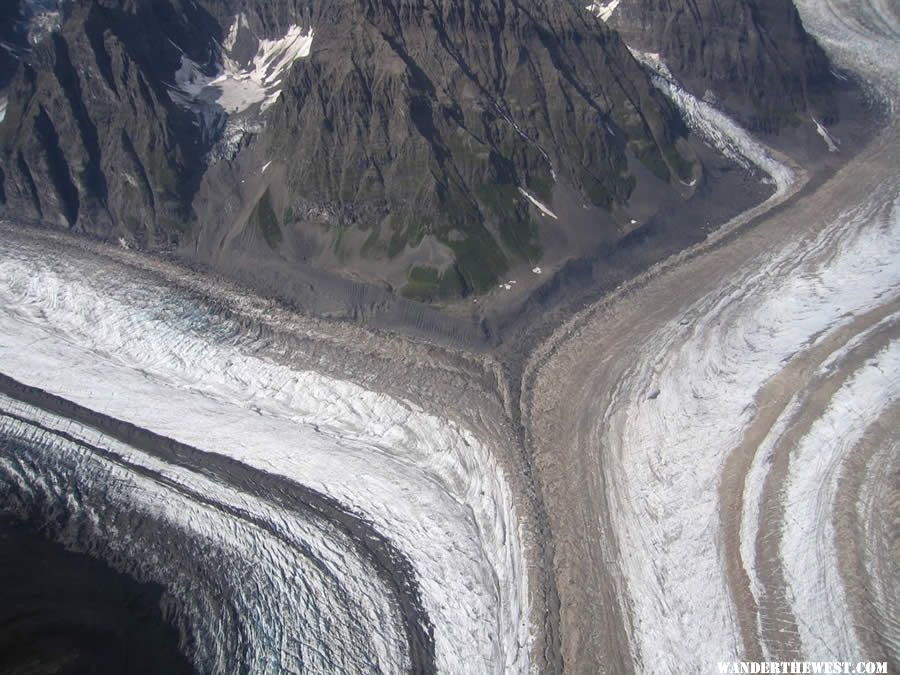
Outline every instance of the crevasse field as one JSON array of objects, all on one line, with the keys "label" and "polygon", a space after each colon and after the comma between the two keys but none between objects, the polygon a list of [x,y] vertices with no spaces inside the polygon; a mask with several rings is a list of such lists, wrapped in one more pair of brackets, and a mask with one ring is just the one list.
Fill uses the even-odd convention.
[{"label": "crevasse field", "polygon": [[[178,622],[193,634],[204,668],[228,670],[228,659],[237,658],[230,641],[238,640],[262,673],[294,668],[392,671],[408,660],[404,622],[427,621],[433,630],[436,664],[444,671],[527,669],[528,656],[527,592],[521,543],[510,491],[488,448],[466,430],[402,401],[309,371],[296,370],[270,357],[280,347],[147,275],[105,259],[76,254],[54,255],[36,243],[5,236],[0,244],[0,370],[12,378],[186,445],[232,458],[256,471],[284,476],[329,497],[389,539],[416,572],[401,583],[416,585],[425,616],[399,618],[394,600],[355,549],[330,530],[327,517],[311,523],[280,513],[264,490],[254,489],[252,472],[240,489],[223,485],[202,469],[190,471],[121,443],[97,440],[90,431],[30,408],[0,419],[5,437],[40,440],[28,451],[29,463],[5,449],[2,475],[8,493],[18,495],[24,509],[47,498],[55,509],[71,510],[70,545],[101,551],[125,571],[171,586]],[[186,546],[200,553],[194,571],[211,586],[204,594],[188,592],[193,576],[182,567],[188,558],[174,553]],[[209,625],[212,608],[195,605],[197,598],[232,604],[230,625]],[[57,481],[60,474],[78,477],[80,489],[69,495]],[[185,491],[209,496],[211,503],[191,505]],[[144,476],[132,466],[148,466],[155,478]],[[105,448],[106,455],[91,451],[88,444]],[[118,535],[132,530],[125,545]]]},{"label": "crevasse field", "polygon": [[[36,521],[54,538],[166,589],[165,611],[181,632],[184,651],[203,672],[393,672],[436,668],[447,673],[526,672],[535,667],[535,598],[558,594],[559,651],[573,671],[706,672],[714,662],[742,659],[900,660],[896,520],[900,403],[900,182],[896,104],[900,94],[897,14],[886,1],[799,0],[800,14],[838,66],[861,75],[883,103],[886,123],[876,142],[804,197],[808,173],[681,88],[656,55],[636,53],[695,132],[746,168],[767,174],[775,189],[771,198],[579,315],[536,349],[523,377],[522,414],[529,457],[553,537],[553,590],[536,589],[521,482],[500,459],[517,441],[478,434],[451,415],[378,390],[377,378],[338,379],[324,364],[295,360],[279,333],[134,262],[134,255],[66,245],[61,239],[0,224],[0,453],[0,485],[7,510]],[[225,61],[215,80],[185,61],[180,82],[183,96],[234,93],[236,106],[272,95],[279,85],[263,67],[304,57],[314,32],[296,30],[259,51],[248,90]],[[816,123],[823,148],[844,153],[841,143]],[[617,9],[618,0],[592,7],[606,19]]]}]

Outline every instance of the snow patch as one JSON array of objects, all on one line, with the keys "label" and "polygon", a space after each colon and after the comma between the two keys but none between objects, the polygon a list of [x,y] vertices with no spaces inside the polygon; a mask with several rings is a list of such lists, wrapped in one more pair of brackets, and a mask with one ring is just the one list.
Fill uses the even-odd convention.
[{"label": "snow patch", "polygon": [[[200,65],[183,54],[180,67],[174,74],[174,87],[170,89],[171,98],[184,107],[192,107],[196,102],[217,104],[230,114],[240,113],[259,103],[263,112],[276,101],[281,92],[282,78],[295,61],[309,56],[315,32],[311,26],[305,31],[294,24],[283,38],[268,40],[260,40],[256,55],[247,66],[243,67],[223,53],[215,75],[205,75]],[[232,30],[236,34],[238,25],[243,18],[238,18]],[[230,31],[226,44],[233,37]]]},{"label": "snow patch", "polygon": [[229,52],[233,50],[241,27],[249,29],[245,14],[241,12],[236,17],[223,43],[223,47]]},{"label": "snow patch", "polygon": [[549,216],[554,219],[558,219],[555,213],[544,204],[524,189],[519,186],[518,191],[524,196],[535,206],[541,211],[543,215]]},{"label": "snow patch", "polygon": [[596,1],[585,8],[606,23],[620,3],[620,0],[612,0],[605,4]]},{"label": "snow patch", "polygon": [[31,45],[36,45],[49,35],[60,30],[62,23],[62,13],[58,10],[48,10],[36,13],[30,20],[28,24],[28,40]]},{"label": "snow patch", "polygon": [[811,118],[816,127],[817,132],[825,142],[828,148],[828,151],[833,153],[838,152],[838,148],[834,140],[822,124],[817,121],[813,116]]}]

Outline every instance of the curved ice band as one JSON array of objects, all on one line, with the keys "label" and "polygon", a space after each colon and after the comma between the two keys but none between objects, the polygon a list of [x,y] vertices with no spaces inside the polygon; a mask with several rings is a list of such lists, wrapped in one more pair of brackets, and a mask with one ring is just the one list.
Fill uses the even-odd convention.
[{"label": "curved ice band", "polygon": [[[370,522],[407,556],[415,569],[424,608],[433,626],[437,670],[493,672],[527,670],[530,642],[524,553],[511,490],[489,443],[452,420],[436,417],[417,405],[312,371],[308,361],[299,366],[267,329],[181,289],[156,273],[134,269],[113,256],[72,248],[54,239],[8,228],[0,244],[0,372],[84,406],[192,446],[222,454],[258,470],[281,475],[331,497]],[[339,636],[325,628],[320,634],[323,648]],[[241,297],[226,300],[240,307]]]},{"label": "curved ice band", "polygon": [[[9,507],[35,518],[71,547],[100,554],[125,572],[166,585],[184,636],[189,636],[191,655],[203,668],[218,672],[239,672],[344,670],[435,672],[433,634],[409,560],[368,523],[323,494],[276,475],[256,471],[226,457],[202,451],[88,409],[0,374],[0,481]],[[241,590],[247,583],[233,574],[255,575],[254,585],[276,584],[277,573],[294,588],[273,588],[269,598],[284,596],[303,601],[288,615],[273,613],[280,603]],[[304,626],[314,621],[328,623],[331,631],[348,634],[326,646],[304,644]],[[225,558],[247,555],[245,565],[212,567],[217,554]],[[132,526],[128,547],[117,547],[116,527]],[[195,518],[184,516],[192,508],[207,514],[212,526],[205,531]],[[227,531],[249,533],[247,542],[228,541]],[[195,550],[180,560],[177,548],[182,542]],[[284,643],[294,637],[294,646],[286,659]],[[217,583],[230,588],[228,593],[212,593]],[[146,564],[147,554],[159,556],[156,566]],[[208,603],[203,612],[195,606],[199,597]],[[167,501],[167,507],[153,509],[156,499]],[[176,514],[173,505],[181,503],[189,509]],[[186,575],[175,567],[181,563],[192,571]],[[146,536],[159,527],[160,538]],[[290,600],[279,609],[291,611]]]}]

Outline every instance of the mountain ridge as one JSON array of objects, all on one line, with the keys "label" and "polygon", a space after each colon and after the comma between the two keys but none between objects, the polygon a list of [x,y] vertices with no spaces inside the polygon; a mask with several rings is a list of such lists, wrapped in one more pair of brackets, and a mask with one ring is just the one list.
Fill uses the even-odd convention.
[{"label": "mountain ridge", "polygon": [[[35,45],[11,81],[6,119],[0,126],[0,200],[5,214],[50,222],[145,250],[177,249],[189,259],[216,269],[279,267],[285,274],[304,266],[368,283],[419,301],[485,294],[511,270],[561,261],[581,249],[615,241],[635,229],[632,194],[640,187],[642,209],[650,214],[677,196],[689,200],[703,171],[677,110],[656,90],[617,32],[577,3],[540,0],[434,0],[347,0],[324,2],[81,0],[60,5],[60,27]],[[576,217],[554,212],[554,201],[583,206]]]}]

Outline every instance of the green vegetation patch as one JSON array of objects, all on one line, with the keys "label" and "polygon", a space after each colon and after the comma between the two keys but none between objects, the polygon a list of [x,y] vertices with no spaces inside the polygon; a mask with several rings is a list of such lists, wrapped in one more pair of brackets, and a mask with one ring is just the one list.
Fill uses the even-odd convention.
[{"label": "green vegetation patch", "polygon": [[407,282],[400,293],[406,297],[417,300],[426,301],[440,298],[457,297],[465,293],[465,283],[456,266],[451,266],[442,272],[433,267],[427,266],[415,266],[408,271]]},{"label": "green vegetation patch", "polygon": [[601,182],[590,173],[587,169],[583,169],[580,175],[580,181],[587,196],[593,205],[607,210],[611,209],[614,203],[624,203],[629,199],[636,185],[636,177],[623,173]]},{"label": "green vegetation patch", "polygon": [[477,292],[483,292],[489,289],[497,283],[498,275],[504,273],[508,267],[507,261],[494,240],[486,230],[480,227],[462,241],[453,241],[448,243],[456,255],[458,270],[467,287],[473,289]]},{"label": "green vegetation patch", "polygon": [[437,269],[429,266],[415,266],[408,272],[408,279],[410,283],[414,283],[422,285],[430,285],[437,286],[440,280],[440,274]]},{"label": "green vegetation patch", "polygon": [[178,182],[178,175],[168,154],[163,145],[158,143],[152,149],[149,158],[149,173],[155,179],[156,185],[164,194],[177,195]]},{"label": "green vegetation patch", "polygon": [[495,215],[503,241],[514,254],[528,260],[536,260],[541,256],[541,250],[537,242],[537,225],[530,219],[528,208],[522,206],[523,197],[516,186],[509,184],[480,184],[476,191],[479,201]]},{"label": "green vegetation patch", "polygon": [[258,229],[272,249],[276,249],[280,244],[282,240],[282,235],[281,228],[274,210],[269,189],[267,188],[249,216],[248,222],[250,226]]},{"label": "green vegetation patch", "polygon": [[665,158],[668,163],[675,171],[679,179],[683,181],[687,181],[691,178],[693,171],[693,164],[680,154],[675,146],[671,145],[666,147],[664,152]]},{"label": "green vegetation patch", "polygon": [[496,215],[501,219],[509,217],[516,209],[518,200],[521,196],[516,187],[510,184],[491,184],[483,183],[477,187],[476,192],[479,201],[487,207]]},{"label": "green vegetation patch", "polygon": [[526,181],[526,186],[529,192],[536,196],[542,202],[549,205],[552,201],[553,180],[548,171],[543,175],[529,175]]},{"label": "green vegetation patch", "polygon": [[380,258],[385,256],[387,252],[386,246],[381,241],[380,237],[381,229],[380,225],[375,225],[370,232],[363,244],[360,252],[363,258]]},{"label": "green vegetation patch", "polygon": [[657,146],[651,143],[634,143],[633,147],[636,157],[657,177],[665,182],[669,182],[671,177],[671,173],[666,163]]}]

